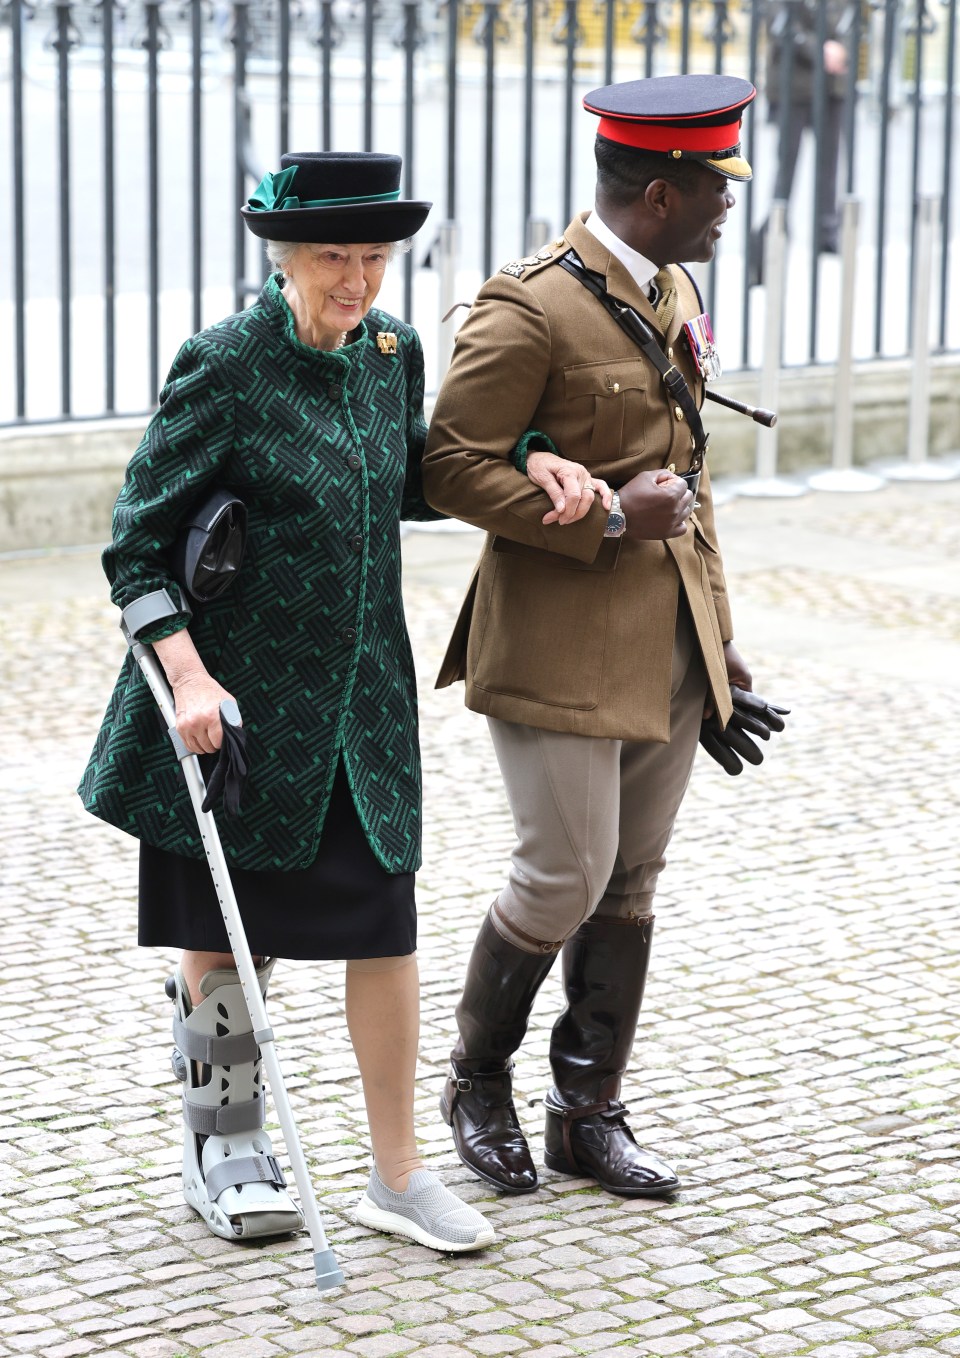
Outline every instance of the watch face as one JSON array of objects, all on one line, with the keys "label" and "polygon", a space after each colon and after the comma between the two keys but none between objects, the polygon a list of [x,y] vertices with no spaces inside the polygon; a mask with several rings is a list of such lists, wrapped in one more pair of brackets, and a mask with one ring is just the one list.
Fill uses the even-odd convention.
[{"label": "watch face", "polygon": [[608,515],[608,520],[605,532],[605,537],[618,537],[622,535],[625,529],[625,516],[615,511],[610,511]]}]

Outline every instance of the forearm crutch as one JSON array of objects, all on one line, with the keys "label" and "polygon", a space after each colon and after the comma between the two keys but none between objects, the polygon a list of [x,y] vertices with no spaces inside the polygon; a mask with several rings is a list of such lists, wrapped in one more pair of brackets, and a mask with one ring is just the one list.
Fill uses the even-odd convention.
[{"label": "forearm crutch", "polygon": [[[274,1035],[267,1014],[213,814],[202,809],[206,791],[197,756],[189,752],[177,731],[173,697],[159,661],[151,646],[136,641],[124,621],[122,631],[158,705],[185,777],[240,980],[243,995],[268,1076],[269,1085],[299,1195],[303,1214],[313,1247],[317,1288],[322,1292],[343,1285],[344,1278],[326,1238],[315,1195],[277,1055]],[[241,713],[232,699],[221,704],[221,715],[234,724],[239,723]]]}]

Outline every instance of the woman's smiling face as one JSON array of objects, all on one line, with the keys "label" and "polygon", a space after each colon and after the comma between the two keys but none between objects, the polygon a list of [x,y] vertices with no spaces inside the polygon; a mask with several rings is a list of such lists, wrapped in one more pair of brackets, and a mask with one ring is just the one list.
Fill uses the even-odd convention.
[{"label": "woman's smiling face", "polygon": [[378,295],[391,251],[390,244],[340,245],[338,244],[302,244],[285,264],[284,271],[294,288],[300,305],[293,308],[298,322],[298,330],[306,329],[311,337],[306,342],[325,348],[333,347],[342,332],[352,330],[367,313]]}]

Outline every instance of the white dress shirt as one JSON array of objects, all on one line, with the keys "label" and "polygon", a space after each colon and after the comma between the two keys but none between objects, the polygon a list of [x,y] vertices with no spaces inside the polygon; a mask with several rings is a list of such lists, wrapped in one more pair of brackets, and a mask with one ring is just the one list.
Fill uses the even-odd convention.
[{"label": "white dress shirt", "polygon": [[656,290],[650,286],[659,267],[624,242],[611,230],[594,209],[586,218],[584,225],[612,255],[622,263],[645,296],[650,297]]}]

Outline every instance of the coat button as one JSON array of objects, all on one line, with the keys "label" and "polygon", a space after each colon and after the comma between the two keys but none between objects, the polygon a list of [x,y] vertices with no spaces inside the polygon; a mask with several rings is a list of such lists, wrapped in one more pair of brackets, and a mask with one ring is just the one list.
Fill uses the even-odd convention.
[{"label": "coat button", "polygon": [[339,400],[342,395],[342,386],[338,383],[329,383],[327,391],[328,397],[332,400]]},{"label": "coat button", "polygon": [[350,546],[353,551],[358,554],[362,553],[364,546],[364,538],[360,535],[355,535],[350,540]]},{"label": "coat button", "polygon": [[359,470],[362,463],[360,456],[355,453],[351,453],[346,460],[346,464],[350,470]]},{"label": "coat button", "polygon": [[341,633],[341,640],[346,644],[352,645],[357,640],[357,631],[353,628],[345,628]]}]

